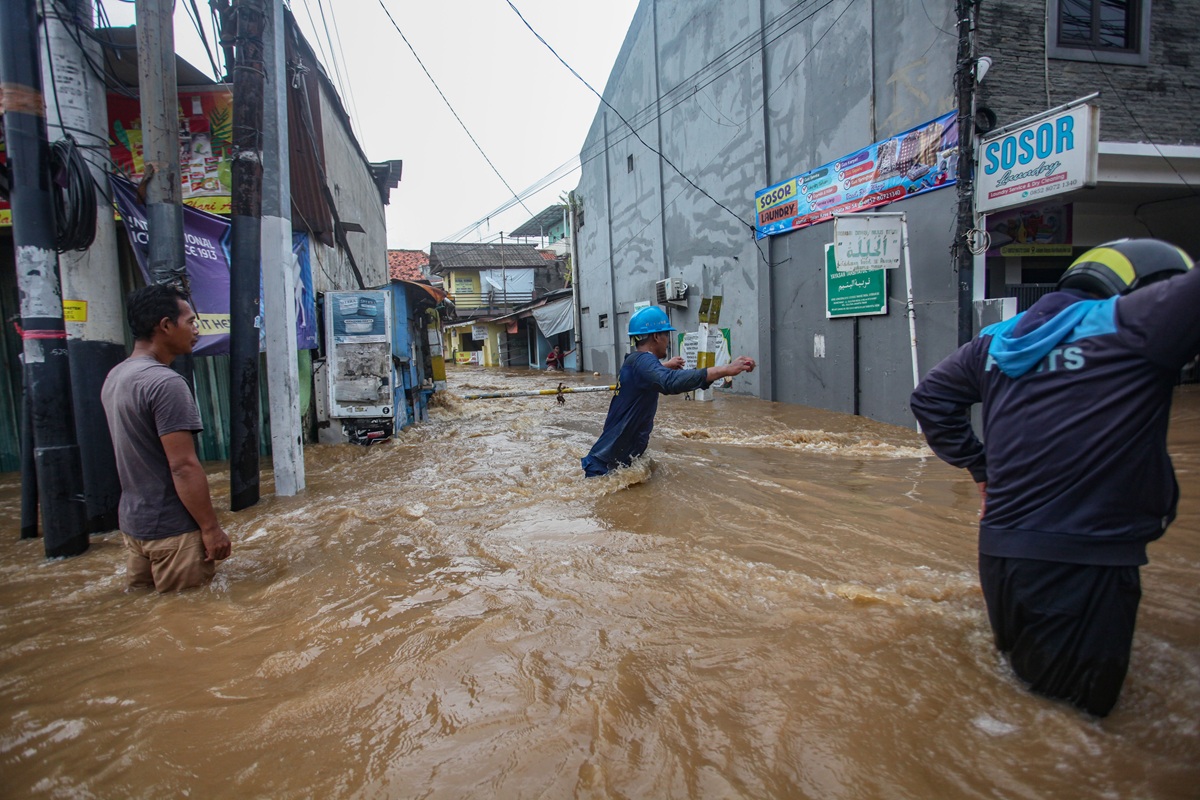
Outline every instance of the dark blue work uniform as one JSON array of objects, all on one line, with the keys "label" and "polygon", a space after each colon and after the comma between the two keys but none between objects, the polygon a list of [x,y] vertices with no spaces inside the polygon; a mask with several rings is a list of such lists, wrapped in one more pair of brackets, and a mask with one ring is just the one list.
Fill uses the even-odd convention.
[{"label": "dark blue work uniform", "polygon": [[[976,482],[986,482],[986,510],[979,527],[980,578],[996,643],[1033,691],[1070,702],[1096,715],[1106,715],[1116,702],[1128,665],[1140,588],[1138,567],[1146,562],[1146,544],[1160,537],[1175,516],[1179,493],[1166,443],[1171,396],[1180,368],[1200,350],[1200,268],[1104,301],[1068,289],[1048,294],[1019,316],[987,328],[932,370],[914,391],[910,405],[935,453],[950,464],[968,469]],[[971,429],[970,406],[982,403],[983,441]]]},{"label": "dark blue work uniform", "polygon": [[639,351],[627,356],[619,373],[616,395],[612,398],[602,434],[581,463],[587,477],[598,477],[618,467],[627,465],[646,450],[656,414],[659,394],[677,394],[710,387],[706,369],[677,370],[667,369],[651,352]]}]

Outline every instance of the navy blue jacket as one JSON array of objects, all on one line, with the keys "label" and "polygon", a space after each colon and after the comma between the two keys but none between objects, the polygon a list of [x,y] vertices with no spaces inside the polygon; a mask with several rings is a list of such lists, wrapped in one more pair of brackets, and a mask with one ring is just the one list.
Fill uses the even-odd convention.
[{"label": "navy blue jacket", "polygon": [[[1160,537],[1176,513],[1178,487],[1165,445],[1172,391],[1180,369],[1200,350],[1200,268],[1123,296],[1099,301],[1069,290],[1049,293],[1017,317],[989,327],[933,369],[912,393],[911,407],[935,453],[950,464],[968,469],[977,482],[987,481],[986,511],[980,526],[980,552],[990,556],[1027,558],[1081,564],[1134,566],[1146,563],[1145,544]],[[982,402],[982,443],[971,427],[970,406]]]},{"label": "navy blue jacket", "polygon": [[706,380],[707,369],[675,370],[665,368],[651,352],[637,351],[627,356],[619,373],[616,393],[611,401],[602,434],[589,453],[581,462],[584,470],[590,474],[602,474],[619,466],[627,465],[646,450],[656,414],[659,394],[677,394],[711,386]]}]

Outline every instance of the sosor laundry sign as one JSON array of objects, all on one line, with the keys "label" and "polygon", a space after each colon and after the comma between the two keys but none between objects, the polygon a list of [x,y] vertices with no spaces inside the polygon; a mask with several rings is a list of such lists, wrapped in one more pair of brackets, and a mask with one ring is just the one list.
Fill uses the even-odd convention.
[{"label": "sosor laundry sign", "polygon": [[922,193],[954,185],[957,171],[958,135],[955,112],[950,112],[933,120],[785,181],[759,190],[755,195],[756,237],[760,239],[828,221],[836,214],[847,214],[877,207]]},{"label": "sosor laundry sign", "polygon": [[1048,112],[1011,125],[981,143],[976,190],[976,211],[982,213],[1023,205],[1095,184],[1099,125],[1099,107],[1081,104],[1054,113]]}]

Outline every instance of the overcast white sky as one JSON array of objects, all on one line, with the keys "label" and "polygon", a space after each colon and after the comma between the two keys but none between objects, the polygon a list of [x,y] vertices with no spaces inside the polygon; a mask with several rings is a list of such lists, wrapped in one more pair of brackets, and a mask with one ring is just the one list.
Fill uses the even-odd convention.
[{"label": "overcast white sky", "polygon": [[[403,178],[386,209],[388,247],[425,250],[487,215],[513,197],[459,125],[376,0],[288,0],[295,16],[341,94],[369,160],[403,159]],[[531,34],[505,0],[382,0],[389,12],[461,119],[507,183],[520,194],[578,154],[600,101]],[[528,21],[596,90],[602,92],[639,0],[603,0],[586,4],[552,0],[512,0]],[[578,183],[577,169],[528,199],[494,218],[461,240],[489,241],[519,226]],[[212,71],[187,12],[188,0],[176,0],[176,51],[206,74]],[[110,22],[118,27],[135,23],[133,2],[102,0]],[[203,18],[209,19],[208,0],[195,0]]]}]

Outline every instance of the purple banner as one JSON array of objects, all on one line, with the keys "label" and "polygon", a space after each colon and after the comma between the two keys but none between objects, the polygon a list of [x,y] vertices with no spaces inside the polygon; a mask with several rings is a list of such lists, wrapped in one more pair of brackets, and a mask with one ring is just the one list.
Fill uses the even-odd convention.
[{"label": "purple banner", "polygon": [[[229,353],[230,307],[230,273],[229,234],[232,223],[223,217],[185,206],[183,210],[185,259],[192,299],[200,327],[200,339],[194,350],[194,355],[216,355]],[[297,310],[297,349],[317,348],[314,294],[311,273],[307,234],[293,234],[293,251],[297,275],[294,291]],[[144,280],[151,283],[148,267],[148,226],[144,208],[131,182],[110,175],[110,182]]]}]

